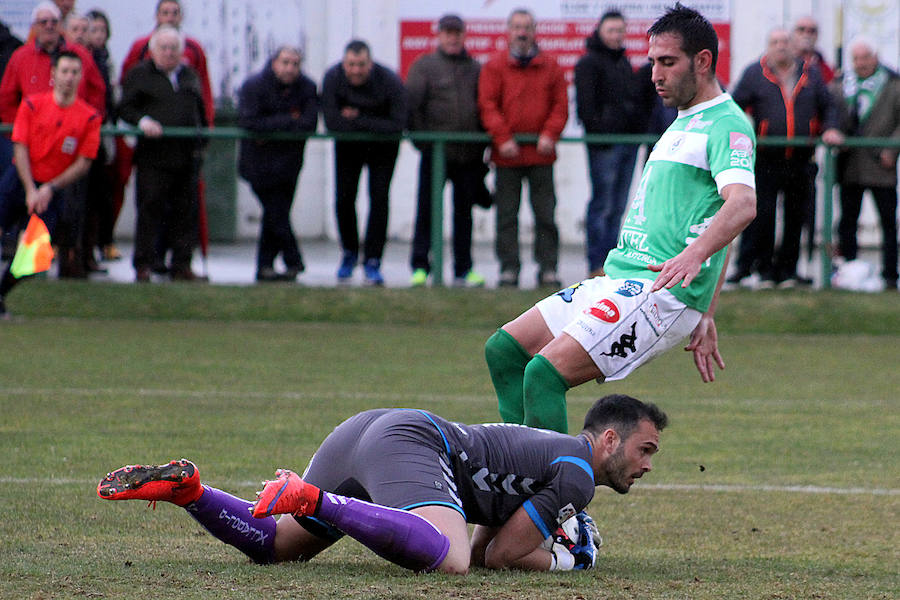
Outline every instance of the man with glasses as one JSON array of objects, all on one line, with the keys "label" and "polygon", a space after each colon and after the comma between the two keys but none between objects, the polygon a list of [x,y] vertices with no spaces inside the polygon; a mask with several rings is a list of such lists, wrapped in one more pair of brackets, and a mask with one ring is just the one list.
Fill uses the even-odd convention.
[{"label": "man with glasses", "polygon": [[51,91],[51,69],[53,56],[65,51],[72,51],[81,58],[83,74],[76,95],[103,114],[105,110],[105,99],[106,87],[89,51],[79,44],[67,42],[63,36],[61,26],[61,13],[53,2],[45,1],[38,4],[32,12],[31,23],[36,32],[35,39],[17,49],[11,56],[0,85],[0,122],[12,123],[22,99],[32,94]]},{"label": "man with glasses", "polygon": [[805,16],[798,19],[795,23],[791,36],[792,49],[796,56],[809,66],[817,68],[826,84],[831,82],[835,75],[834,71],[824,59],[822,52],[816,48],[819,30],[817,22],[811,16]]}]

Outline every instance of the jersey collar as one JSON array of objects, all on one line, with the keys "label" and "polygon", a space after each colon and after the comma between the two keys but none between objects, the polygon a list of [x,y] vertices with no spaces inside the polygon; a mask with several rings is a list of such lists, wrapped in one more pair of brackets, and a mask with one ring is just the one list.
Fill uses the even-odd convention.
[{"label": "jersey collar", "polygon": [[731,99],[731,95],[724,91],[723,93],[710,100],[701,103],[684,110],[679,110],[677,118],[680,118],[692,115],[707,109]]}]

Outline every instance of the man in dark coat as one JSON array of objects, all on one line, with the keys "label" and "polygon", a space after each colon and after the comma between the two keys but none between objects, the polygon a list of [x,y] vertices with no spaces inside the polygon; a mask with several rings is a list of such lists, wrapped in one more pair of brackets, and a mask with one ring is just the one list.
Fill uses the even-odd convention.
[{"label": "man in dark coat", "polygon": [[[626,26],[623,14],[611,9],[602,15],[596,29],[586,40],[587,53],[576,63],[575,74],[577,113],[587,133],[617,134],[644,131],[647,123],[635,123],[636,80],[624,46]],[[587,148],[592,191],[585,220],[588,269],[591,276],[600,274],[608,252],[615,247],[634,171],[637,145],[616,144],[608,145],[588,144]]]},{"label": "man in dark coat", "polygon": [[[480,65],[465,49],[465,24],[458,15],[447,14],[438,21],[438,46],[434,52],[422,56],[411,65],[407,79],[410,102],[410,129],[429,131],[481,131],[481,126],[477,101],[477,90]],[[489,205],[490,197],[483,181],[488,169],[484,163],[484,143],[469,144],[447,144],[445,156],[446,177],[453,185],[453,235],[454,285],[461,287],[482,287],[485,282],[483,276],[473,270],[471,249],[472,231],[472,209],[474,204]],[[430,269],[432,198],[432,145],[427,143],[418,143],[421,153],[418,186],[418,200],[411,259],[413,287],[426,284]]]},{"label": "man in dark coat", "polygon": [[[897,191],[897,148],[871,147],[847,148],[840,157],[841,211],[839,230],[841,255],[848,261],[856,259],[858,250],[857,235],[858,223],[864,190],[869,189],[879,215],[883,234],[882,275],[886,289],[896,290],[898,277]],[[844,83],[833,88],[839,100],[844,130],[848,135],[868,137],[900,138],[900,75],[880,63],[874,42],[858,37],[850,45],[853,73]]]},{"label": "man in dark coat", "polygon": [[[243,139],[240,147],[239,174],[249,182],[263,209],[257,256],[256,281],[293,281],[304,269],[301,253],[291,226],[290,215],[299,174],[302,167],[305,141],[278,141],[259,139]],[[288,46],[281,46],[263,70],[247,79],[241,88],[238,115],[238,125],[255,132],[314,132],[317,124],[319,104],[315,83],[300,72],[302,56],[299,49]],[[281,273],[274,271],[274,260],[280,253],[286,269]]]},{"label": "man in dark coat", "polygon": [[[800,145],[795,147],[763,147],[758,151],[756,163],[757,216],[741,237],[736,270],[728,282],[770,288],[777,284],[782,287],[810,284],[810,280],[799,277],[797,271],[802,226],[806,219],[808,199],[814,184],[809,165],[814,153],[813,146]],[[780,136],[799,139],[801,143],[820,135],[826,144],[839,144],[843,138],[839,130],[836,108],[819,71],[791,55],[788,31],[778,28],[769,33],[766,54],[757,62],[746,68],[732,94],[734,101],[754,119],[757,137]],[[775,254],[776,210],[778,191],[783,192],[784,222],[782,239],[779,250]],[[748,278],[754,269],[759,275],[758,283]]]},{"label": "man in dark coat", "polygon": [[[370,203],[363,252],[363,264],[366,283],[370,285],[384,285],[381,269],[381,261],[387,234],[389,202],[389,190],[399,148],[399,142],[337,141],[335,146],[336,214],[343,254],[337,276],[339,283],[348,282],[358,261],[359,247],[356,201],[359,179],[363,166],[367,166]],[[323,116],[328,130],[334,132],[400,134],[407,124],[408,106],[406,91],[399,77],[389,69],[373,61],[368,44],[358,39],[347,44],[342,61],[329,69],[325,74],[322,87]]]},{"label": "man in dark coat", "polygon": [[144,135],[140,138],[135,152],[137,215],[133,264],[138,282],[149,282],[151,269],[156,259],[155,240],[161,226],[166,226],[172,251],[171,274],[174,280],[194,281],[200,279],[191,269],[192,252],[196,243],[197,183],[201,159],[202,142],[197,138],[162,137],[164,127],[206,127],[206,121],[200,81],[195,71],[181,62],[184,40],[176,28],[164,24],[155,31],[150,42],[150,59],[139,64],[130,71],[123,82],[123,96],[118,115],[125,121],[138,126]]}]

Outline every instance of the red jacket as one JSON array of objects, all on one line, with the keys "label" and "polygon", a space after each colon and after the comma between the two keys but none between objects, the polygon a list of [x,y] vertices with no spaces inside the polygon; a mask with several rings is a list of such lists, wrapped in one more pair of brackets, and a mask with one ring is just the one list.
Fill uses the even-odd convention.
[{"label": "red jacket", "polygon": [[568,105],[567,84],[563,73],[556,60],[544,53],[539,53],[523,68],[507,51],[492,57],[482,68],[479,80],[478,102],[483,124],[493,139],[492,160],[499,167],[531,166],[553,164],[557,155],[546,156],[537,153],[535,144],[520,144],[520,153],[516,158],[506,159],[499,156],[497,148],[518,133],[542,134],[557,140],[561,134],[568,118]]},{"label": "red jacket", "polygon": [[[186,36],[183,54],[184,63],[191,67],[199,77],[208,127],[213,127],[215,111],[213,98],[205,53],[199,42],[192,38]],[[122,64],[120,81],[124,81],[128,71],[142,61],[149,58],[149,42],[151,34],[135,40]]]},{"label": "red jacket", "polygon": [[[13,123],[19,106],[25,96],[51,91],[51,55],[40,47],[34,41],[23,45],[12,54],[0,84],[0,122]],[[82,59],[82,78],[76,95],[95,108],[103,116],[105,111],[106,86],[90,52],[79,44],[64,41],[61,49],[73,51]]]}]

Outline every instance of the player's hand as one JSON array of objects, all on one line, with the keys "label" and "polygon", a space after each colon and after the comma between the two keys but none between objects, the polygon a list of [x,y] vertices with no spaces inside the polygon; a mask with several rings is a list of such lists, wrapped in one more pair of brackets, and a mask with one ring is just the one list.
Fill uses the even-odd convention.
[{"label": "player's hand", "polygon": [[502,158],[515,158],[519,153],[519,147],[517,143],[514,139],[510,139],[502,144],[498,148],[498,152]]},{"label": "player's hand", "polygon": [[546,156],[550,156],[554,154],[555,150],[555,141],[550,137],[543,134],[539,136],[536,149],[539,154]]},{"label": "player's hand", "polygon": [[41,214],[46,211],[49,204],[53,197],[53,192],[49,184],[44,184],[30,193],[26,193],[26,203],[29,214]]},{"label": "player's hand", "polygon": [[709,383],[715,381],[715,364],[721,369],[725,369],[725,364],[719,352],[717,344],[717,331],[713,317],[707,313],[703,313],[700,321],[691,334],[690,342],[684,349],[693,353],[695,365],[703,381]]},{"label": "player's hand", "polygon": [[691,248],[689,247],[676,256],[660,264],[648,265],[648,269],[659,273],[651,287],[651,293],[663,288],[670,289],[680,282],[682,288],[687,288],[701,270],[702,261],[694,258],[687,251]]},{"label": "player's hand", "polygon": [[358,118],[360,114],[360,112],[358,108],[350,106],[346,106],[341,109],[341,116],[346,119],[352,120]]},{"label": "player's hand", "polygon": [[896,166],[896,157],[893,151],[889,149],[883,149],[879,154],[879,159],[882,167],[889,169],[894,169]]}]

